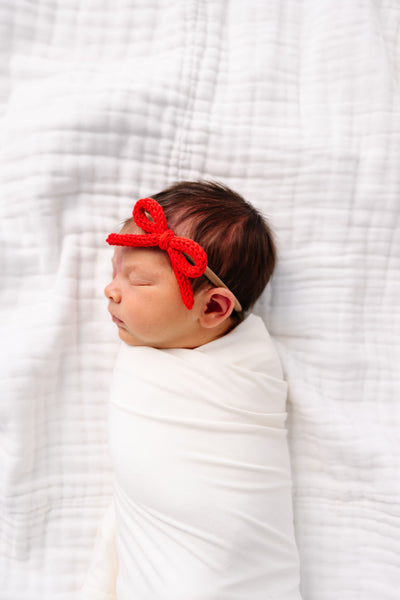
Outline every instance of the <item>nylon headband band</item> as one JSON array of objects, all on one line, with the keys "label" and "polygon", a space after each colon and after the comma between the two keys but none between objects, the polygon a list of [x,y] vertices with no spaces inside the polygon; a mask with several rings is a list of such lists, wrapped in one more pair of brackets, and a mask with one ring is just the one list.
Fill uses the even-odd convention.
[{"label": "nylon headband band", "polygon": [[[215,274],[209,266],[207,266],[203,274],[203,276],[207,279],[214,285],[217,287],[223,287],[230,291],[228,286]],[[235,311],[242,312],[242,307],[239,301],[235,295],[234,297],[235,301],[234,306]],[[185,253],[185,255],[188,261],[191,262],[191,257]]]}]

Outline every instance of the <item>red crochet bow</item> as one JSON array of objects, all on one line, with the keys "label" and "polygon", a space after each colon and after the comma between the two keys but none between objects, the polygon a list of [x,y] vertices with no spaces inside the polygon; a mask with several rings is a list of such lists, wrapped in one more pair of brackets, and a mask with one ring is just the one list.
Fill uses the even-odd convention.
[{"label": "red crochet bow", "polygon": [[[113,245],[135,247],[152,247],[157,246],[168,253],[174,273],[176,277],[184,304],[189,309],[193,308],[194,297],[192,288],[189,279],[199,277],[205,272],[207,265],[207,255],[203,248],[193,240],[177,236],[169,228],[162,208],[158,202],[151,198],[145,198],[137,201],[133,210],[133,219],[137,226],[147,233],[143,234],[110,234],[106,240],[108,244]],[[187,255],[193,260],[192,264],[185,255]],[[146,212],[152,217],[153,221],[148,218]]]}]

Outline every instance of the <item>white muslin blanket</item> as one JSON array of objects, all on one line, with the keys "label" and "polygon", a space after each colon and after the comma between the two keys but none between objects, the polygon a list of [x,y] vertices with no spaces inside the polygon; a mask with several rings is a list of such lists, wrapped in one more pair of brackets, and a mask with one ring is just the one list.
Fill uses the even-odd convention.
[{"label": "white muslin blanket", "polygon": [[115,478],[115,495],[116,543],[119,565],[116,596],[118,600],[299,600],[299,566],[294,534],[291,491],[291,475],[285,425],[286,387],[278,358],[261,318],[252,315],[228,335],[194,350],[180,349],[160,350],[144,347],[121,346],[115,367],[110,406],[110,448]]}]

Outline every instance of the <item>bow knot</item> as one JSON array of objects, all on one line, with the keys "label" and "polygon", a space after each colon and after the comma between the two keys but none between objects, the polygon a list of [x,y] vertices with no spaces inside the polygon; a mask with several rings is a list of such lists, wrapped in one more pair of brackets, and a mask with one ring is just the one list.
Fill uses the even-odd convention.
[{"label": "bow knot", "polygon": [[170,244],[171,240],[175,235],[173,231],[169,229],[160,234],[158,244],[161,250],[167,250]]},{"label": "bow knot", "polygon": [[191,239],[177,236],[169,228],[161,205],[152,198],[144,198],[136,202],[133,211],[133,219],[136,225],[146,233],[142,234],[110,234],[106,241],[111,245],[135,247],[152,247],[157,246],[168,253],[174,273],[176,277],[184,304],[189,309],[193,308],[194,300],[193,291],[189,279],[199,277],[204,273],[207,267],[207,255],[203,248]]}]

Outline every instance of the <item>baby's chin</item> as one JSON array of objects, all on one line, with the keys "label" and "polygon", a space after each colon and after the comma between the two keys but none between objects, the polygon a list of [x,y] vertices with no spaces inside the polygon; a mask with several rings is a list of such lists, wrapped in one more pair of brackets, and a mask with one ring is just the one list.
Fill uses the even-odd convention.
[{"label": "baby's chin", "polygon": [[134,347],[151,347],[158,348],[161,347],[154,343],[150,342],[137,338],[128,332],[122,327],[118,327],[118,331],[119,337],[125,344]]},{"label": "baby's chin", "polygon": [[118,327],[118,331],[119,337],[123,342],[130,346],[142,346],[146,345],[146,344],[137,340],[132,336],[122,327]]}]

